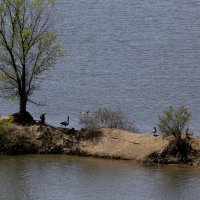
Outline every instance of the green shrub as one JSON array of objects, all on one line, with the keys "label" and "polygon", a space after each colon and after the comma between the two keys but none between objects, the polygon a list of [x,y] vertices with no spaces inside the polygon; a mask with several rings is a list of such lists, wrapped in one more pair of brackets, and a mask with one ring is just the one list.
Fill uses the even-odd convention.
[{"label": "green shrub", "polygon": [[106,128],[113,128],[126,130],[134,132],[135,131],[137,131],[137,129],[133,122],[130,122],[127,118],[122,112],[115,110],[104,108],[103,109],[99,109],[93,113],[91,114],[88,113],[84,115],[81,115],[80,120],[80,124],[85,128],[89,129]]},{"label": "green shrub", "polygon": [[13,135],[11,133],[9,127],[10,129],[10,125],[13,123],[13,119],[11,116],[8,120],[2,121],[0,119],[0,151],[1,151],[5,149],[6,150],[10,148],[11,143],[15,142],[14,141]]},{"label": "green shrub", "polygon": [[0,120],[0,131],[2,130],[6,130],[4,129],[9,128],[12,123],[13,123],[14,119],[11,115],[7,120]]},{"label": "green shrub", "polygon": [[170,107],[165,110],[163,115],[159,117],[159,122],[158,126],[161,132],[166,136],[172,135],[175,139],[171,140],[167,146],[160,155],[160,159],[165,162],[166,159],[167,161],[167,157],[173,157],[177,159],[179,163],[187,163],[191,161],[191,156],[194,151],[192,147],[191,142],[187,137],[182,137],[182,134],[188,132],[189,128],[185,129],[187,125],[188,125],[191,118],[191,114],[187,109],[186,107],[182,106],[180,106],[176,108],[174,108],[170,106]]},{"label": "green shrub", "polygon": [[179,108],[174,108],[171,106],[165,110],[163,115],[159,117],[159,122],[158,126],[160,130],[164,135],[169,136],[167,135],[172,135],[177,139],[181,139],[181,136],[185,128],[188,124],[191,118],[191,113],[183,106],[177,107]]}]

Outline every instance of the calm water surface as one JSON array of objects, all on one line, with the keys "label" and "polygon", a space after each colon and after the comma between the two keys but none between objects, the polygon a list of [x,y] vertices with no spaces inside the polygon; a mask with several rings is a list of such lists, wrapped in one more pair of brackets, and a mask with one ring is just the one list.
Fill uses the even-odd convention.
[{"label": "calm water surface", "polygon": [[195,200],[200,198],[200,192],[199,188],[200,182],[200,170],[187,168],[175,167],[145,167],[129,161],[117,161],[89,158],[70,157],[62,155],[58,156],[42,155],[34,155],[32,156],[20,156],[0,157],[0,199],[5,200],[80,200],[119,200],[123,199],[127,200],[131,200],[135,199],[140,200],[175,200],[179,199],[184,200]]},{"label": "calm water surface", "polygon": [[[78,125],[80,111],[95,110],[101,107],[118,108],[134,120],[139,129],[146,132],[150,131],[157,122],[157,116],[162,113],[165,108],[170,105],[174,106],[184,104],[192,111],[193,115],[191,126],[197,135],[200,130],[200,109],[199,105],[200,97],[200,0],[195,0],[100,0],[58,0],[55,14],[56,22],[56,30],[62,45],[66,50],[66,56],[60,60],[52,71],[48,72],[47,77],[41,84],[41,90],[34,94],[33,100],[47,104],[42,107],[29,106],[29,110],[37,120],[42,112],[47,112],[47,122],[57,125],[70,114],[70,127],[77,127]],[[79,158],[63,156],[13,156],[0,158],[0,199],[5,200],[97,200],[131,200],[135,199],[140,200],[177,200],[200,199],[200,170],[194,169],[171,167],[145,167],[126,161],[116,161],[86,158]],[[1,99],[0,114],[17,112],[17,105]]]},{"label": "calm water surface", "polygon": [[[56,21],[56,30],[63,47],[66,49],[66,56],[60,60],[54,69],[47,74],[47,78],[42,83],[41,90],[34,94],[33,99],[47,104],[43,107],[28,106],[30,111],[37,119],[42,112],[47,112],[47,122],[57,125],[70,114],[70,127],[78,127],[79,115],[80,111],[95,110],[101,107],[118,108],[134,120],[139,129],[143,131],[150,131],[157,122],[157,116],[162,113],[165,108],[170,105],[174,106],[182,104],[186,105],[193,113],[193,117],[191,127],[196,133],[200,132],[200,109],[199,105],[200,99],[200,7],[200,0],[143,0],[89,0],[85,1],[81,0],[60,0],[57,2],[55,15]],[[1,105],[0,114],[11,113],[17,110],[17,104],[9,104],[4,100],[0,100]]]}]

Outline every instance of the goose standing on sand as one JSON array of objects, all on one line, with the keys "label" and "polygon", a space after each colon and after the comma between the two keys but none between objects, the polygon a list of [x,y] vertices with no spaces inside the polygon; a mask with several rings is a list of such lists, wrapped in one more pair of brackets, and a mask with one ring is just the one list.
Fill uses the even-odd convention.
[{"label": "goose standing on sand", "polygon": [[156,127],[153,127],[153,128],[152,132],[154,136],[159,136],[157,135],[157,131]]},{"label": "goose standing on sand", "polygon": [[62,127],[62,125],[65,126],[65,129],[67,125],[68,127],[69,123],[69,117],[68,115],[67,121],[64,121],[60,123],[61,125]]},{"label": "goose standing on sand", "polygon": [[154,135],[157,133],[156,127],[154,125],[152,132]]}]

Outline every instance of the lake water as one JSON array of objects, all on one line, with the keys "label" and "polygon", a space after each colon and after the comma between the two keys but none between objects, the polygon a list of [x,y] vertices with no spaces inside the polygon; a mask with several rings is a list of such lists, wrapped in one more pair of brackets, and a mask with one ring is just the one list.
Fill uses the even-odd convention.
[{"label": "lake water", "polygon": [[[34,94],[33,99],[39,102],[46,103],[46,106],[40,107],[29,105],[29,110],[37,120],[42,112],[47,112],[47,121],[52,124],[57,125],[70,115],[70,127],[78,127],[79,117],[80,111],[93,111],[101,107],[118,108],[122,110],[129,118],[134,120],[136,124],[141,131],[147,132],[151,131],[153,126],[158,122],[158,115],[162,113],[165,108],[171,105],[175,106],[183,104],[192,112],[193,116],[191,123],[192,130],[197,134],[200,130],[199,115],[200,109],[199,105],[200,97],[200,0],[147,0],[143,1],[139,0],[65,0],[60,0],[57,2],[55,15],[56,23],[56,30],[66,54],[48,74],[46,79],[41,83],[41,90]],[[4,100],[0,100],[1,105],[0,114],[11,113],[17,111],[17,104],[9,103]]]},{"label": "lake water", "polygon": [[119,200],[123,199],[127,200],[131,200],[135,199],[140,200],[175,200],[179,199],[184,200],[195,200],[200,198],[199,186],[200,184],[200,169],[195,169],[171,166],[172,167],[145,167],[130,161],[109,160],[90,158],[71,157],[63,155],[30,155],[26,156],[18,156],[0,157],[0,200],[95,200]]}]

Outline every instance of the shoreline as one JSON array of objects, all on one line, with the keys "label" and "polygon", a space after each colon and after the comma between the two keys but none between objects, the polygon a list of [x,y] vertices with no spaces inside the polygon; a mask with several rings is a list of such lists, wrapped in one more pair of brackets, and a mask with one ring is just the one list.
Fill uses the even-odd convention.
[{"label": "shoreline", "polygon": [[[1,133],[1,140],[0,153],[3,155],[28,154],[61,154],[83,156],[87,156],[100,158],[128,160],[132,160],[149,165],[166,164],[172,164],[192,166],[200,166],[200,158],[199,154],[191,155],[190,161],[183,163],[179,160],[177,156],[165,156],[164,160],[160,156],[169,144],[172,138],[159,136],[155,137],[151,134],[135,133],[131,133],[127,131],[114,129],[108,129],[106,128],[98,130],[88,130],[84,129],[80,130],[56,127],[48,125],[43,125],[37,123],[37,124],[21,126],[23,125],[12,124],[7,128],[5,133]],[[200,138],[192,137],[190,140],[192,146],[196,152],[200,152]]]}]

